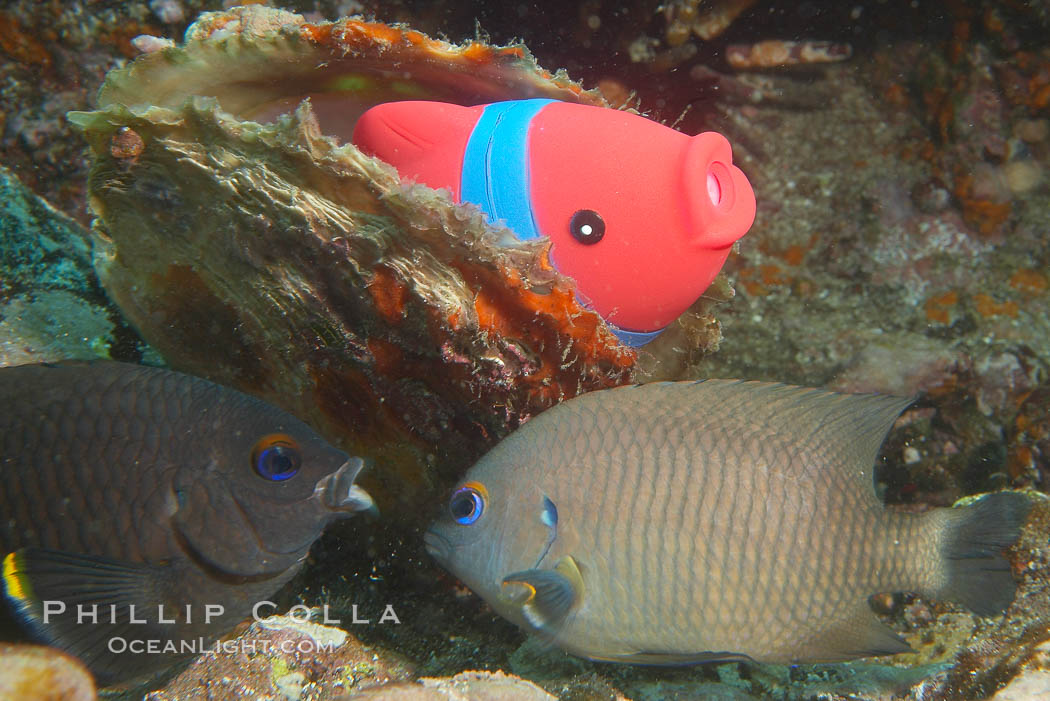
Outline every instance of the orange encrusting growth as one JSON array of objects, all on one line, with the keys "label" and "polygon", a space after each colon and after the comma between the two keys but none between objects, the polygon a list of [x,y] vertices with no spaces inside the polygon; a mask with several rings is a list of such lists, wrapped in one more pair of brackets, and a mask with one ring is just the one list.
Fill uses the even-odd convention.
[{"label": "orange encrusting growth", "polygon": [[951,323],[953,318],[952,310],[957,304],[959,300],[958,292],[952,290],[932,297],[928,298],[925,304],[925,313],[927,321],[947,325]]},{"label": "orange encrusting growth", "polygon": [[[765,263],[739,268],[738,282],[748,294],[755,296],[765,296],[771,293],[773,287],[791,286],[794,292],[801,294],[809,294],[812,290],[812,283],[791,271],[785,271],[782,266],[776,263]],[[813,232],[805,243],[788,245],[784,247],[774,247],[767,241],[759,241],[758,248],[762,253],[780,260],[792,268],[797,268],[804,263],[807,255],[814,249],[819,238],[819,233]]]},{"label": "orange encrusting growth", "polygon": [[[954,289],[946,292],[929,297],[925,303],[925,315],[928,322],[949,325],[955,321],[959,312],[960,295]],[[998,316],[1005,316],[1016,319],[1020,310],[1019,304],[1014,300],[998,301],[988,293],[977,293],[967,298],[972,302],[974,310],[982,317],[986,318]]]},{"label": "orange encrusting growth", "polygon": [[[35,31],[25,29],[17,18],[8,12],[0,12],[0,51],[19,63],[38,66],[50,66],[52,62],[52,56],[44,44],[35,36]],[[55,36],[46,36],[50,40]]]},{"label": "orange encrusting growth", "polygon": [[[522,46],[501,47],[488,45],[482,42],[473,42],[461,48],[443,41],[430,38],[418,31],[374,22],[346,19],[337,23],[311,24],[303,25],[299,30],[310,40],[321,45],[336,43],[347,50],[375,52],[377,46],[409,45],[447,61],[461,60],[479,64],[490,63],[500,59],[525,59],[526,53]],[[577,93],[583,91],[575,86],[565,86]]]},{"label": "orange encrusting growth", "polygon": [[1012,318],[1017,318],[1019,310],[1019,306],[1016,302],[1012,301],[999,302],[989,295],[984,293],[979,293],[974,296],[974,303],[977,311],[982,317],[1001,316],[1008,316]]},{"label": "orange encrusting growth", "polygon": [[753,268],[746,268],[741,271],[742,282],[749,293],[763,296],[769,293],[769,287],[791,284],[791,277],[787,276],[778,264],[762,264]]},{"label": "orange encrusting growth", "polygon": [[403,320],[407,295],[407,287],[384,265],[374,267],[372,279],[367,285],[376,308],[386,321],[392,324],[398,324]]},{"label": "orange encrusting growth", "polygon": [[[527,289],[519,273],[510,269],[495,271],[462,265],[455,266],[476,292],[474,307],[480,330],[501,338],[525,340],[539,358],[539,367],[519,379],[530,387],[534,399],[553,401],[566,396],[574,396],[578,391],[579,371],[589,364],[600,363],[622,370],[628,370],[634,366],[637,356],[631,348],[618,344],[597,315],[581,308],[572,290],[558,287],[541,294]],[[613,386],[614,382],[602,386]]]},{"label": "orange encrusting growth", "polygon": [[1046,276],[1042,273],[1033,269],[1019,269],[1010,277],[1009,282],[1010,286],[1022,293],[1033,295],[1045,291],[1048,287],[1048,282]]},{"label": "orange encrusting growth", "polygon": [[964,219],[980,233],[986,237],[998,233],[1012,213],[1012,203],[1008,201],[1001,202],[976,196],[974,192],[974,180],[972,175],[958,175],[955,186],[955,194],[962,206]]}]

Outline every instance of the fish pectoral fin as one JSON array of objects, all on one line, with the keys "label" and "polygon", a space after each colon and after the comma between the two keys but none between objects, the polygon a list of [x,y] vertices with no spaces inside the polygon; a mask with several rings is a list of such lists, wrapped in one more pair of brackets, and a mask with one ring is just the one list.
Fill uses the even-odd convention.
[{"label": "fish pectoral fin", "polygon": [[736,662],[747,662],[754,661],[748,656],[743,654],[724,651],[709,651],[690,653],[649,651],[637,652],[605,657],[592,657],[596,660],[630,664],[666,666],[682,666]]},{"label": "fish pectoral fin", "polygon": [[[177,625],[157,625],[158,605],[164,602],[160,593],[166,589],[163,582],[172,578],[166,567],[40,548],[27,548],[7,554],[3,561],[3,594],[11,604],[16,617],[34,638],[79,657],[102,682],[141,672],[143,655],[118,656],[109,652],[107,644],[110,639],[120,637],[128,641],[166,638],[176,633]],[[131,617],[148,620],[148,624],[132,623]],[[173,616],[175,611],[170,610],[164,616]]]},{"label": "fish pectoral fin", "polygon": [[533,569],[512,573],[503,579],[502,584],[505,592],[510,592],[510,599],[521,606],[524,617],[531,626],[540,631],[551,632],[558,626],[572,608],[582,599],[583,589],[582,577],[576,564],[571,556],[565,556],[552,570],[540,569]]}]

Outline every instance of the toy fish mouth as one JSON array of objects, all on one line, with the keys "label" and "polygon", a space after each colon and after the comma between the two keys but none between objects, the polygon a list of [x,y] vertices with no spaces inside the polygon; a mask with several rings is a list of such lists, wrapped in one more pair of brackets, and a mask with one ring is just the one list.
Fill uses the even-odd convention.
[{"label": "toy fish mouth", "polygon": [[442,563],[447,561],[451,551],[451,544],[441,535],[433,530],[428,530],[424,535],[424,546],[428,554],[436,560]]}]

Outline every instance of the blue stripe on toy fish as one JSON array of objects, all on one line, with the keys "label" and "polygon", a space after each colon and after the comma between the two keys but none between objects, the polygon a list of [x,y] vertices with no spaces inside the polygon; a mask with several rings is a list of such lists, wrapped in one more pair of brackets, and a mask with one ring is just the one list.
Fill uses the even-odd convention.
[{"label": "blue stripe on toy fish", "polygon": [[503,220],[521,240],[531,240],[541,236],[533,214],[530,195],[530,163],[528,151],[528,133],[532,119],[542,108],[553,101],[546,99],[526,100],[495,103],[486,106],[471,135],[464,154],[461,181],[462,198],[478,205],[491,221]]}]

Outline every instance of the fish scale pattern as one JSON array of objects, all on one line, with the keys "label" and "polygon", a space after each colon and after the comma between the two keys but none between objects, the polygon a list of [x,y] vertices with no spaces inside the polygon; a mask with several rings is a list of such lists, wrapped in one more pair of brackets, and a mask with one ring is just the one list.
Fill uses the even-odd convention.
[{"label": "fish scale pattern", "polygon": [[[63,368],[43,366],[29,370],[37,377],[0,380],[33,384],[40,394],[38,401],[7,410],[2,417],[2,455],[4,480],[0,481],[0,503],[6,513],[15,515],[0,528],[0,545],[5,551],[30,545],[144,561],[155,534],[151,532],[156,520],[148,508],[162,501],[162,483],[151,474],[161,459],[164,437],[155,426],[176,426],[183,417],[180,398],[193,394],[175,375],[154,375],[150,372],[70,374]],[[142,469],[123,469],[119,466],[136,466]]]}]

